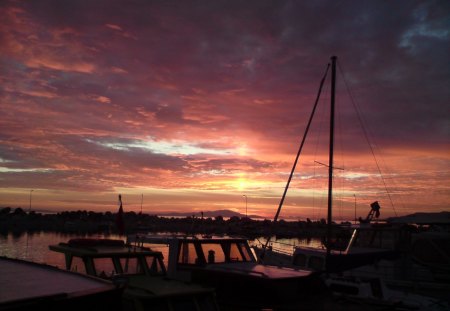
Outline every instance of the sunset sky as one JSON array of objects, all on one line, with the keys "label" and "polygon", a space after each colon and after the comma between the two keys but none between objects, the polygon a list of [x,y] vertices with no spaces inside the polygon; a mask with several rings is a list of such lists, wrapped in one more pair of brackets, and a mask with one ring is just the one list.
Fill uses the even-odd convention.
[{"label": "sunset sky", "polygon": [[[229,1],[116,1],[66,0],[12,1],[2,0],[0,6],[0,206],[29,208],[31,198],[33,210],[72,210],[117,211],[117,196],[122,193],[125,211],[140,211],[143,195],[143,212],[150,213],[176,211],[195,212],[228,209],[248,213],[273,218],[280,200],[315,100],[321,78],[332,55],[338,56],[334,212],[335,219],[354,217],[356,201],[357,216],[366,217],[371,202],[379,200],[383,217],[428,211],[450,211],[450,1]],[[281,214],[285,218],[320,218],[326,215],[327,173],[328,151],[330,83],[328,78],[314,120]]]}]

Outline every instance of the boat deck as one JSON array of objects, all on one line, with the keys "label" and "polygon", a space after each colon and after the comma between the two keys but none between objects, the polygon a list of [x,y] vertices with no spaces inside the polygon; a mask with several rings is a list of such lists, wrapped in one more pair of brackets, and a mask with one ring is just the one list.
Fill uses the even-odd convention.
[{"label": "boat deck", "polygon": [[294,269],[288,268],[280,269],[279,267],[267,265],[263,265],[251,262],[242,262],[237,265],[233,263],[227,263],[207,265],[204,269],[211,271],[220,271],[237,274],[259,276],[257,277],[272,279],[284,279],[304,277],[311,276],[313,272],[305,270]]},{"label": "boat deck", "polygon": [[83,275],[72,273],[49,266],[35,263],[0,257],[0,304],[27,299],[46,297],[62,297],[113,290],[113,285],[98,279],[88,277]]},{"label": "boat deck", "polygon": [[113,257],[117,256],[126,257],[149,256],[159,256],[161,252],[156,252],[151,250],[147,248],[138,247],[134,247],[129,245],[117,246],[73,246],[67,243],[60,243],[57,245],[50,245],[49,248],[54,251],[64,253],[69,253],[75,256],[81,256],[104,257]]}]

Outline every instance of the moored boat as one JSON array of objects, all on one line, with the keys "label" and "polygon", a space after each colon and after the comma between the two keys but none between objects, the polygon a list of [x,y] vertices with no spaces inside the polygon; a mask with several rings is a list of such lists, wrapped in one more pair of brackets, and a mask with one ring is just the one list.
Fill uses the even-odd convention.
[{"label": "moored boat", "polygon": [[104,280],[59,269],[48,265],[4,257],[0,257],[0,310],[12,310],[16,311],[35,310],[66,310],[70,311],[89,310],[106,310],[117,311],[121,310],[120,300],[122,289]]},{"label": "moored boat", "polygon": [[[359,237],[359,231],[355,229],[349,243],[342,249],[336,249],[333,232],[335,228],[332,221],[333,191],[334,157],[334,138],[335,116],[336,71],[337,57],[332,55],[331,60],[331,87],[329,149],[328,173],[328,185],[327,230],[326,237],[323,237],[324,245],[323,249],[300,246],[295,247],[291,262],[287,264],[315,271],[322,271],[328,273],[340,272],[375,262],[381,259],[388,259],[395,258],[396,251],[379,248],[355,247],[354,244]],[[278,220],[287,192],[300,156],[319,101],[323,85],[328,74],[329,64],[320,84],[319,91],[302,140],[282,197],[274,218],[274,223]],[[258,253],[259,260],[263,262],[281,262],[286,259],[285,254],[278,254],[272,249],[267,248],[271,237],[269,237]],[[371,203],[371,208],[367,217],[363,222],[368,223],[374,218],[378,218],[380,214],[380,206],[378,201]]]},{"label": "moored boat", "polygon": [[[380,214],[380,205],[377,200],[371,204],[371,208],[366,219],[360,219],[361,226],[356,229],[346,247],[339,249],[334,248],[334,234],[337,228],[333,223],[333,192],[334,156],[335,99],[336,87],[336,69],[337,57],[333,56],[331,60],[331,81],[330,126],[328,162],[328,176],[327,232],[323,240],[323,248],[313,248],[302,246],[296,246],[291,254],[276,252],[270,245],[270,240],[272,235],[268,237],[264,245],[257,250],[259,259],[263,262],[281,266],[298,267],[309,270],[324,272],[326,282],[330,282],[333,273],[357,273],[368,271],[376,273],[379,279],[381,275],[379,267],[390,267],[396,270],[390,273],[391,278],[397,277],[397,274],[407,274],[411,267],[417,267],[414,262],[425,261],[442,275],[448,265],[448,254],[441,256],[434,256],[445,250],[443,242],[433,243],[424,241],[415,243],[414,248],[420,251],[412,256],[409,248],[411,234],[401,229],[376,226],[372,226],[371,222],[373,218],[378,218]],[[289,177],[277,211],[273,222],[277,221],[305,141],[319,100],[323,84],[328,72],[328,67],[320,85],[319,92]],[[398,234],[394,239],[383,237],[383,234],[392,234]],[[448,287],[441,284],[436,285],[444,289]],[[386,241],[393,243],[388,246]],[[422,250],[429,250],[425,254]]]},{"label": "moored boat", "polygon": [[67,242],[49,246],[50,250],[65,254],[66,270],[76,270],[82,273],[111,280],[114,283],[124,286],[123,301],[122,303],[124,310],[169,310],[180,311],[184,310],[203,311],[214,311],[218,309],[213,289],[194,284],[189,284],[167,278],[162,253],[143,247],[133,246],[125,244],[123,240],[99,239],[72,239]]},{"label": "moored boat", "polygon": [[246,239],[242,238],[211,236],[206,237],[196,236],[178,236],[144,235],[131,235],[127,238],[129,243],[139,245],[152,245],[166,246],[168,250],[168,276],[175,279],[194,282],[210,286],[216,289],[219,304],[225,308],[235,309],[244,308],[254,309],[273,308],[278,309],[291,308],[295,310],[310,309],[314,306],[321,308],[323,303],[327,300],[329,292],[317,273],[305,270],[271,266],[259,264]]}]

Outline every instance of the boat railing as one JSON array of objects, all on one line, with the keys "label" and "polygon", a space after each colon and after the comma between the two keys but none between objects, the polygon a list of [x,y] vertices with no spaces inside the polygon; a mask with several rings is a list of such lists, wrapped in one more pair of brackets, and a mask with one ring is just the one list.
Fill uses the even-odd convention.
[{"label": "boat railing", "polygon": [[101,239],[81,238],[77,238],[75,239],[70,239],[67,244],[67,245],[75,247],[87,247],[104,246],[108,246],[115,247],[119,246],[121,247],[125,246],[125,242],[123,240],[111,239]]},{"label": "boat railing", "polygon": [[350,249],[353,245],[354,244],[357,237],[357,229],[354,229],[352,235],[348,244],[344,252],[344,254],[348,254],[350,250]]},{"label": "boat railing", "polygon": [[170,241],[173,241],[177,239],[190,239],[194,240],[198,238],[197,237],[189,235],[171,234],[158,235],[138,234],[134,234],[136,235],[131,235],[127,236],[127,244],[140,244],[144,243],[153,244],[169,244]]},{"label": "boat railing", "polygon": [[[295,248],[295,245],[288,243],[278,241],[274,242],[273,241],[269,242],[268,248],[273,251],[282,254],[292,256],[294,252]],[[257,248],[263,249],[265,246],[265,241],[260,241],[258,238],[254,239],[258,242],[253,243],[253,246]]]}]

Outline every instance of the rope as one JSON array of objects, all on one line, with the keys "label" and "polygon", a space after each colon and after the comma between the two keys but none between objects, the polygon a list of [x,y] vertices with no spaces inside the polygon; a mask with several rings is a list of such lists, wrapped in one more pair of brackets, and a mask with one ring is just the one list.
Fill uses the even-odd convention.
[{"label": "rope", "polygon": [[[314,106],[312,111],[304,134],[298,151],[289,177],[283,194],[279,204],[279,206],[275,215],[273,223],[276,223],[288,190],[291,181],[298,161],[300,155],[303,148],[304,142],[305,144],[307,134],[311,125],[314,114],[319,101],[323,85],[325,81],[330,65],[328,63],[326,70],[320,83],[319,89],[316,98]],[[269,236],[263,249],[263,251],[260,256],[260,260],[264,259],[266,249],[271,237]]]},{"label": "rope", "polygon": [[385,179],[383,175],[371,143],[365,126],[364,125],[365,123],[360,112],[360,110],[351,92],[340,65],[340,62],[338,62],[338,67],[345,85],[350,98],[352,104],[355,110],[362,129],[367,142],[371,151],[373,157],[375,161],[377,169],[382,181],[387,194],[394,212],[396,217],[397,216],[397,212],[396,212],[394,204],[389,191],[388,190]]},{"label": "rope", "polygon": [[[327,166],[323,164],[316,161],[318,153],[319,145],[321,138],[325,122],[326,117],[325,116],[326,110],[325,112],[326,104],[323,104],[329,102],[330,99],[328,95],[329,93],[329,85],[327,82],[324,87],[323,95],[321,98],[321,111],[319,112],[319,116],[322,116],[319,121],[318,129],[314,152],[314,163],[315,163],[313,168],[314,172],[313,177],[313,216],[315,215],[316,201],[316,189],[321,185],[317,181],[316,168],[318,163],[322,165]],[[327,210],[323,210],[324,200],[324,196],[323,192],[319,191],[318,193],[317,214],[315,218],[318,220],[325,217],[322,213]]]}]

